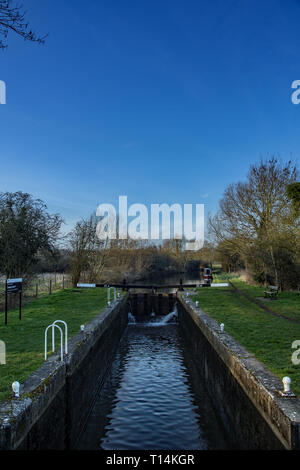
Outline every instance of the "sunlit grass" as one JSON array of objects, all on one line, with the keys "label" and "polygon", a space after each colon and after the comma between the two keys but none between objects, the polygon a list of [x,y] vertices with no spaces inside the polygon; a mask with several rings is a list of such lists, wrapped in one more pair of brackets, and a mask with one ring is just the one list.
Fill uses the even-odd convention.
[{"label": "sunlit grass", "polygon": [[284,315],[293,319],[300,320],[300,293],[293,291],[287,291],[279,292],[275,300],[264,300],[264,291],[269,290],[265,287],[258,287],[249,285],[242,281],[237,279],[230,280],[237,287],[253,298],[258,298],[265,305],[276,312]]},{"label": "sunlit grass", "polygon": [[68,326],[68,336],[70,337],[80,330],[80,325],[85,324],[97,315],[106,305],[107,297],[107,289],[99,288],[95,289],[67,289],[56,292],[51,295],[34,300],[23,307],[23,317],[20,322],[17,309],[8,312],[8,325],[4,326],[4,314],[0,313],[0,339],[6,343],[6,365],[0,365],[0,401],[11,396],[11,383],[16,380],[21,383],[43,363],[44,345],[44,329],[55,320],[60,319],[66,321]]},{"label": "sunlit grass", "polygon": [[225,323],[225,330],[249,351],[255,355],[271,371],[281,379],[287,374],[292,380],[292,388],[299,396],[300,392],[300,365],[294,365],[291,361],[292,350],[291,345],[293,341],[300,340],[300,325],[291,322],[274,316],[266,312],[240,295],[235,294],[232,287],[219,287],[214,288],[204,288],[198,289],[197,295],[190,296],[194,301],[198,300],[201,308],[219,323]]}]

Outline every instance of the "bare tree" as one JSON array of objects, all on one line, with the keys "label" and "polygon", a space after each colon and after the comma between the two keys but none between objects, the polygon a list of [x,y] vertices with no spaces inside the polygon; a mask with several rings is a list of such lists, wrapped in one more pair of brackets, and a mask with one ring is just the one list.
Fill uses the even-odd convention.
[{"label": "bare tree", "polygon": [[199,250],[198,255],[198,257],[200,257],[201,262],[206,264],[210,266],[212,269],[213,265],[213,264],[216,259],[216,249],[212,242],[206,241],[205,240],[203,247]]},{"label": "bare tree", "polygon": [[9,31],[13,32],[22,37],[26,40],[43,44],[45,41],[46,36],[42,37],[37,36],[31,29],[25,17],[27,12],[23,10],[23,4],[15,4],[13,0],[0,0],[0,49],[5,49],[7,46],[7,38]]},{"label": "bare tree", "polygon": [[87,273],[88,281],[91,282],[97,282],[102,274],[109,251],[108,248],[108,239],[102,240],[98,238],[96,229],[97,227],[97,220],[95,215],[93,215],[88,219],[84,219],[78,222],[69,235],[69,240],[71,247],[70,264],[72,283],[75,288],[80,279],[83,272]]},{"label": "bare tree", "polygon": [[233,183],[226,189],[223,197],[220,202],[220,208],[215,217],[211,217],[209,221],[211,230],[215,237],[229,253],[231,247],[232,254],[241,256],[246,264],[250,264],[259,275],[259,279],[265,282],[270,272],[275,283],[279,284],[278,250],[284,239],[286,249],[292,249],[293,244],[289,243],[295,234],[295,215],[292,210],[291,202],[287,194],[287,187],[296,181],[298,174],[297,169],[291,161],[281,164],[274,156],[268,160],[262,160],[258,165],[251,165],[246,182]]}]

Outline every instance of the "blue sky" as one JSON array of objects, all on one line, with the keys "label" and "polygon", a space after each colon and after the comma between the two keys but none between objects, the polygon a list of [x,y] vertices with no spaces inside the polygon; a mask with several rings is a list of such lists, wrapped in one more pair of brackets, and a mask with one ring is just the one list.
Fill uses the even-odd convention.
[{"label": "blue sky", "polygon": [[7,105],[0,105],[0,191],[26,191],[44,200],[50,211],[61,213],[67,222],[66,231],[76,221],[94,211],[99,203],[117,203],[119,195],[128,195],[128,203],[204,203],[206,212],[214,212],[225,188],[230,183],[244,179],[250,164],[273,153],[284,159],[299,159],[300,107],[291,103],[291,83],[300,78],[300,1],[294,0],[137,0],[23,0],[31,26],[37,33],[50,33],[44,46],[26,42],[10,33],[8,50],[0,53],[0,79],[7,83]]}]

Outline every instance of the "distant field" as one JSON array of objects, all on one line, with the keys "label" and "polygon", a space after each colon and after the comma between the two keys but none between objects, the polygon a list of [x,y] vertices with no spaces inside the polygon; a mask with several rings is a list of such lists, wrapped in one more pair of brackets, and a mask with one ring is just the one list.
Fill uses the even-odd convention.
[{"label": "distant field", "polygon": [[[0,313],[0,339],[6,343],[6,365],[0,365],[0,401],[11,396],[11,383],[16,380],[21,383],[43,363],[44,345],[44,332],[46,327],[56,319],[67,321],[69,338],[80,330],[80,325],[86,323],[96,316],[104,307],[107,301],[107,289],[66,289],[30,302],[23,309],[23,318],[20,322],[18,315],[18,310],[10,310],[8,316],[8,325],[4,326],[4,314]],[[58,341],[60,335],[56,335]]]},{"label": "distant field", "polygon": [[[53,293],[64,288],[68,288],[73,287],[69,276],[65,274],[57,273],[58,274],[50,273],[42,273],[44,274],[39,274],[34,277],[30,281],[25,287],[23,284],[23,291],[22,295],[24,303],[38,297],[49,295],[50,291]],[[0,279],[0,311],[4,309],[5,287],[5,283],[6,279],[3,275]],[[18,299],[9,298],[10,304],[15,300],[15,304],[11,304],[13,308],[18,301]]]},{"label": "distant field", "polygon": [[[287,374],[292,380],[292,389],[300,396],[300,365],[296,365],[292,364],[291,359],[292,352],[291,345],[294,340],[300,340],[300,324],[296,324],[284,319],[276,317],[266,312],[242,296],[234,293],[233,287],[217,287],[215,288],[199,288],[197,294],[190,297],[194,300],[198,300],[201,308],[219,323],[224,323],[226,331],[248,350],[252,353],[262,362],[275,374],[281,379]],[[289,311],[289,316],[294,309],[296,298],[300,299],[295,293],[286,293],[287,295],[278,294],[281,301],[277,300],[270,302],[272,308],[278,302],[282,311]],[[262,292],[253,289],[246,285],[242,288],[249,289],[254,294],[260,294]],[[240,280],[239,287],[241,287]]]}]

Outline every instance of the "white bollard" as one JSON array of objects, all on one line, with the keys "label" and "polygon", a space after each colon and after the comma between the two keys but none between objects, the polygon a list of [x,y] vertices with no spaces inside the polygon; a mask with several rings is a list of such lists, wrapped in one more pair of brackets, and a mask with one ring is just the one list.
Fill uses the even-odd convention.
[{"label": "white bollard", "polygon": [[221,322],[220,327],[221,332],[224,332],[224,326],[225,326],[223,322],[222,324]]},{"label": "white bollard", "polygon": [[284,377],[282,380],[284,388],[284,393],[290,393],[290,389],[291,379],[288,377]]},{"label": "white bollard", "polygon": [[20,383],[18,381],[14,381],[12,384],[12,389],[14,393],[15,398],[19,398],[20,394],[19,391],[20,393]]},{"label": "white bollard", "polygon": [[200,306],[199,305],[199,301],[196,301],[196,307]]},{"label": "white bollard", "polygon": [[291,391],[290,387],[291,383],[291,379],[289,377],[285,376],[282,380],[283,384],[283,390],[278,390],[278,392],[281,397],[288,398],[296,398],[297,396]]},{"label": "white bollard", "polygon": [[83,333],[85,330],[85,325],[81,325],[81,326],[80,328]]}]

